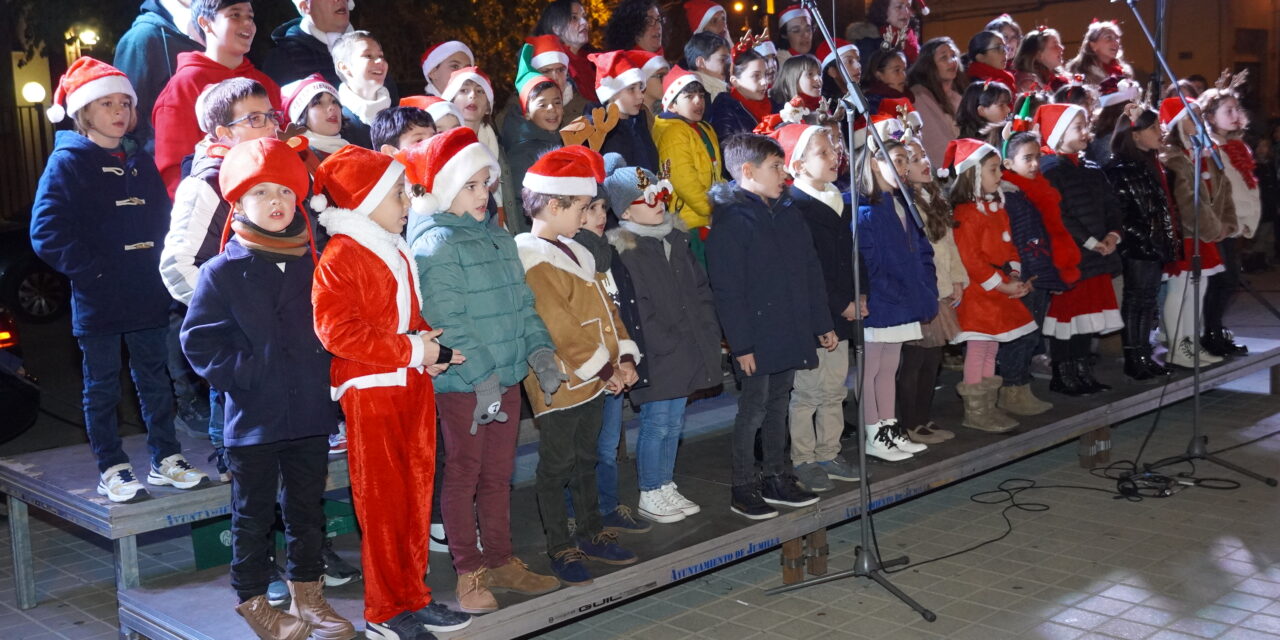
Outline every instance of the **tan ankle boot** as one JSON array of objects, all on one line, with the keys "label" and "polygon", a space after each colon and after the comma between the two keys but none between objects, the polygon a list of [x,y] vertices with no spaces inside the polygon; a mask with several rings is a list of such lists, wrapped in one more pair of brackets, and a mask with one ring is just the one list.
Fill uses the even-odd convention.
[{"label": "tan ankle boot", "polygon": [[995,428],[1007,431],[1018,427],[1019,423],[997,406],[998,389],[1002,388],[1003,380],[1001,376],[991,376],[983,379],[979,385],[985,392],[985,399],[989,407],[989,421]]},{"label": "tan ankle boot", "polygon": [[1030,384],[1013,386],[1001,386],[999,390],[997,406],[1011,414],[1026,416],[1038,415],[1052,409],[1053,405],[1038,398],[1032,393]]},{"label": "tan ankle boot", "polygon": [[292,601],[289,612],[313,627],[313,639],[318,640],[350,640],[357,635],[352,623],[338,614],[323,596],[323,582],[318,580],[313,582],[287,582]]},{"label": "tan ankle boot", "polygon": [[489,569],[486,573],[485,580],[487,588],[496,591],[506,591],[529,595],[540,595],[554,591],[560,587],[560,581],[555,577],[532,572],[524,562],[516,557],[512,557],[501,567]]},{"label": "tan ankle boot", "polygon": [[456,592],[460,610],[467,613],[476,614],[488,613],[498,610],[499,606],[492,593],[485,584],[486,569],[482,567],[473,572],[458,574]]},{"label": "tan ankle boot", "polygon": [[304,640],[312,633],[312,628],[309,624],[293,615],[281,611],[271,606],[264,595],[259,595],[236,606],[235,610],[242,617],[260,640]]},{"label": "tan ankle boot", "polygon": [[994,401],[988,399],[988,390],[981,384],[964,384],[963,382],[956,385],[957,392],[962,398],[964,405],[964,416],[962,426],[984,431],[998,433],[1009,431],[1013,428],[1000,427],[991,419],[994,411]]}]

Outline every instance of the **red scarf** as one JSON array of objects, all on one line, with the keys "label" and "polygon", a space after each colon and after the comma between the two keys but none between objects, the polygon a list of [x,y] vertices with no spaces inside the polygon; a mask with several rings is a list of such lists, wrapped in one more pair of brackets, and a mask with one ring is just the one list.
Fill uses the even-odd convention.
[{"label": "red scarf", "polygon": [[996,81],[1002,83],[1012,91],[1016,91],[1016,83],[1013,74],[1003,69],[999,69],[978,61],[974,61],[969,64],[966,70],[968,77],[974,80],[981,81]]},{"label": "red scarf", "polygon": [[1003,179],[1018,187],[1027,197],[1040,213],[1042,222],[1049,237],[1052,254],[1052,260],[1065,284],[1071,285],[1080,279],[1079,265],[1081,254],[1079,248],[1062,221],[1060,206],[1061,195],[1042,174],[1037,173],[1034,179],[1027,179],[1012,171],[1004,170]]},{"label": "red scarf", "polygon": [[810,96],[798,91],[796,95],[801,101],[804,107],[816,113],[821,104],[821,97]]},{"label": "red scarf", "polygon": [[759,123],[766,116],[773,112],[773,107],[771,102],[767,97],[757,100],[752,100],[747,98],[740,93],[735,86],[730,91],[731,96],[743,105]]},{"label": "red scarf", "polygon": [[1258,186],[1258,181],[1255,170],[1256,164],[1252,151],[1244,142],[1238,139],[1231,139],[1219,147],[1225,152],[1231,165],[1240,173],[1247,187],[1251,190],[1256,190]]},{"label": "red scarf", "polygon": [[1099,63],[1098,66],[1104,75],[1104,77],[1110,77],[1114,76],[1123,78],[1129,75],[1125,67],[1118,58],[1106,64]]}]

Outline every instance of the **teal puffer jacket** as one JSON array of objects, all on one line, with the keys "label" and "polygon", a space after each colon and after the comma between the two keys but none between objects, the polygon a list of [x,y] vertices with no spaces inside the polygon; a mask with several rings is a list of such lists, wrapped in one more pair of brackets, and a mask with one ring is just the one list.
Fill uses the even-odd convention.
[{"label": "teal puffer jacket", "polygon": [[443,212],[431,215],[410,214],[408,238],[420,277],[423,302],[422,315],[434,329],[443,329],[439,342],[466,356],[466,363],[452,367],[433,381],[436,392],[472,392],[474,386],[496,372],[503,387],[515,386],[530,373],[526,358],[541,347],[553,348],[548,332],[534,309],[534,296],[525,281],[524,272],[513,237],[503,229],[470,217]]}]

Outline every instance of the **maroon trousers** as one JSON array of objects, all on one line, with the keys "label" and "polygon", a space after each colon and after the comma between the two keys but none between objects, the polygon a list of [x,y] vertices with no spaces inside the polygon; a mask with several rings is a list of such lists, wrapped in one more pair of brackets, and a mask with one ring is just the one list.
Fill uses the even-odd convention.
[{"label": "maroon trousers", "polygon": [[[440,393],[435,398],[444,440],[445,458],[441,500],[442,519],[455,569],[459,574],[473,572],[481,568],[497,568],[506,564],[513,555],[510,527],[510,494],[520,417],[520,386],[507,388],[501,398],[501,411],[507,413],[508,421],[478,426],[474,436],[470,432],[477,401],[475,393]],[[482,550],[477,546],[477,527]]]}]

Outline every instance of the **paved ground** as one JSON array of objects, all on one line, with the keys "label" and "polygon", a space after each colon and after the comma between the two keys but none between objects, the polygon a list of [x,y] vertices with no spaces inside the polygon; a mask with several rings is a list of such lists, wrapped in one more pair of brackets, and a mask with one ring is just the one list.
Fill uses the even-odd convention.
[{"label": "paved ground", "polygon": [[[1280,638],[1280,490],[1247,481],[1236,491],[1189,488],[1170,498],[1135,502],[1116,500],[1098,491],[1047,489],[1021,493],[1018,500],[1049,505],[1047,512],[1012,511],[1013,532],[1003,539],[954,558],[908,568],[891,579],[938,613],[937,623],[927,623],[879,588],[862,581],[844,581],[770,598],[761,591],[778,583],[778,553],[769,552],[544,634],[548,638],[852,638],[1044,639],[1107,638]],[[15,610],[7,531],[0,531],[0,638],[114,638],[116,622],[110,548],[104,541],[32,510],[33,541],[40,606],[26,613]],[[875,518],[884,556],[907,553],[917,562],[962,549],[1000,535],[1005,529],[1000,505],[977,504],[969,497],[1013,478],[1107,489],[1114,486],[1077,468],[1074,445],[1065,445],[891,508]],[[1280,430],[1280,397],[1265,396],[1266,374],[1259,374],[1204,396],[1203,424],[1217,449]],[[192,568],[190,540],[178,531],[142,536],[143,579]],[[1166,410],[1145,460],[1182,450],[1190,430],[1190,404],[1184,403]],[[26,436],[0,449],[0,455],[82,439],[72,427],[48,418]],[[1225,457],[1254,470],[1280,473],[1280,436],[1231,450]],[[1280,338],[1280,322],[1243,296],[1231,322],[1243,334]],[[1115,429],[1113,458],[1133,457],[1153,417],[1146,416]],[[856,521],[831,530],[832,568],[849,567],[859,528]],[[57,392],[49,406],[74,420],[75,383],[62,376],[46,383]],[[61,352],[51,348],[34,359],[38,367],[75,350],[64,342]],[[1234,474],[1202,465],[1196,475],[1234,478]],[[40,329],[56,337],[58,327]]]}]

